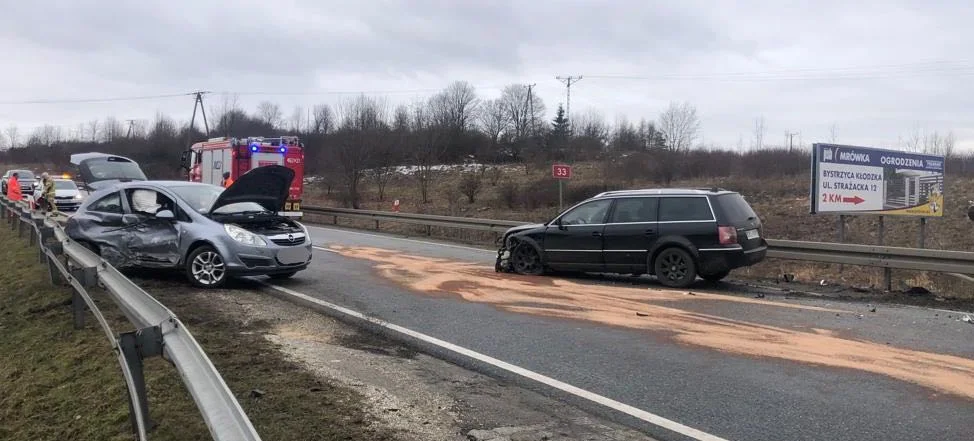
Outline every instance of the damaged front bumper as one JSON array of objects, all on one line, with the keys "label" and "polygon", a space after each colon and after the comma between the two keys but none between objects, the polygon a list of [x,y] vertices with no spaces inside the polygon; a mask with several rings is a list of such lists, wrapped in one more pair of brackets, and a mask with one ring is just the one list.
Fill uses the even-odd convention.
[{"label": "damaged front bumper", "polygon": [[508,244],[506,237],[498,239],[499,248],[497,254],[495,265],[495,272],[511,273],[514,272],[513,265],[511,261],[511,253],[507,246]]}]

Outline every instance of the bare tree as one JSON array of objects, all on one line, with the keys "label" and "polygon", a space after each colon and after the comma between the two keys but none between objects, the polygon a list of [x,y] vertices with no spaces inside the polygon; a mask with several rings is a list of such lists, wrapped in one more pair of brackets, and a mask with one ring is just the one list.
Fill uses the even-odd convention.
[{"label": "bare tree", "polygon": [[59,126],[45,125],[34,130],[34,133],[30,136],[31,144],[43,145],[49,147],[59,142],[61,137],[61,129]]},{"label": "bare tree", "polygon": [[915,124],[911,132],[905,140],[900,139],[907,151],[918,153],[922,151],[923,147],[924,139],[923,135],[918,125]]},{"label": "bare tree", "polygon": [[478,109],[479,103],[474,87],[465,81],[455,81],[434,98],[433,102],[436,108],[435,110],[442,119],[441,123],[453,130],[459,132],[467,130]]},{"label": "bare tree", "polygon": [[415,138],[414,145],[412,152],[414,161],[419,168],[415,174],[419,184],[422,201],[425,204],[430,202],[430,189],[436,173],[435,167],[440,161],[446,149],[447,143],[443,127],[438,124],[429,102],[415,105],[413,109],[412,122],[412,132]]},{"label": "bare tree", "polygon": [[143,139],[147,138],[149,129],[149,121],[144,119],[138,119],[133,124],[132,136],[138,138]]},{"label": "bare tree", "polygon": [[946,157],[950,157],[953,153],[955,137],[952,131],[945,135],[941,135],[936,131],[935,131],[923,137],[922,141],[923,145],[922,149],[923,153],[939,155]]},{"label": "bare tree", "polygon": [[832,143],[836,143],[837,141],[837,127],[835,123],[832,123],[830,127],[830,142]]},{"label": "bare tree", "polygon": [[700,123],[697,114],[696,108],[687,102],[680,104],[671,102],[666,110],[661,113],[659,117],[659,122],[660,130],[664,135],[666,139],[666,144],[670,150],[680,152],[688,151],[693,145],[699,135]]},{"label": "bare tree", "polygon": [[103,123],[102,134],[102,140],[107,143],[111,143],[116,139],[122,136],[123,132],[121,123],[114,117],[107,117]]},{"label": "bare tree", "polygon": [[397,172],[397,167],[402,157],[402,153],[410,143],[410,120],[409,109],[404,105],[398,105],[393,112],[391,131],[377,146],[377,150],[373,167],[368,172],[368,176],[376,186],[377,192],[377,198],[380,202],[385,200],[387,186]]},{"label": "bare tree", "polygon": [[263,101],[258,104],[257,111],[257,115],[260,120],[275,127],[278,127],[282,118],[282,111],[278,105],[269,101]]},{"label": "bare tree", "polygon": [[0,150],[5,150],[9,148],[9,146],[6,141],[6,137],[4,134],[0,133]]},{"label": "bare tree", "polygon": [[155,119],[147,135],[148,139],[153,142],[153,148],[168,142],[174,142],[178,135],[177,125],[172,119],[159,112],[157,112]]},{"label": "bare tree", "polygon": [[313,110],[313,126],[311,130],[313,133],[325,135],[330,133],[334,128],[335,123],[334,119],[334,115],[331,108],[328,104],[321,104],[315,106]]},{"label": "bare tree", "polygon": [[956,138],[953,131],[949,131],[947,135],[943,139],[941,150],[941,154],[947,158],[952,158],[953,154]]},{"label": "bare tree", "polygon": [[547,122],[544,117],[544,105],[542,99],[529,91],[527,85],[508,85],[503,90],[500,100],[507,114],[507,119],[510,125],[509,148],[510,158],[519,162],[522,158],[523,148],[530,137],[540,134],[540,130]]},{"label": "bare tree", "polygon": [[96,118],[88,122],[88,132],[90,135],[91,142],[96,142],[97,140],[99,126],[99,122]]},{"label": "bare tree", "polygon": [[15,125],[11,124],[5,131],[7,137],[11,148],[15,148],[18,147],[20,142],[19,137],[19,128]]},{"label": "bare tree", "polygon": [[299,106],[296,106],[293,111],[291,116],[289,120],[290,125],[289,129],[294,133],[301,133],[302,127],[307,118],[306,114],[303,108]]},{"label": "bare tree", "polygon": [[766,130],[765,124],[765,120],[763,116],[762,116],[755,119],[754,125],[753,142],[753,149],[757,151],[762,150],[764,146],[763,142]]},{"label": "bare tree", "polygon": [[228,137],[233,135],[236,125],[240,122],[242,111],[239,105],[239,96],[235,94],[222,94],[221,99],[217,105],[211,107],[209,116],[216,122],[216,127],[223,135]]},{"label": "bare tree", "polygon": [[369,166],[373,164],[381,143],[388,138],[388,126],[385,121],[386,101],[361,95],[341,102],[337,108],[340,124],[337,135],[337,145],[331,150],[336,156],[336,162],[340,167],[346,190],[346,202],[353,208],[360,208],[360,184]]},{"label": "bare tree", "polygon": [[511,127],[511,121],[505,107],[505,103],[501,100],[488,100],[482,103],[481,110],[478,115],[480,124],[480,129],[489,140],[492,150],[496,150],[496,147],[500,141],[500,137]]}]

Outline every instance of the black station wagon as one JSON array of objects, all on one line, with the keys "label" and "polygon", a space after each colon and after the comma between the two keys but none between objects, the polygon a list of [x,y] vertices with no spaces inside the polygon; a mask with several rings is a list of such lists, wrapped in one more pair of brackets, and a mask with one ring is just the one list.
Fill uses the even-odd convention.
[{"label": "black station wagon", "polygon": [[760,220],[751,207],[739,193],[720,189],[647,189],[606,192],[599,194],[566,210],[547,223],[513,227],[506,232],[497,258],[496,271],[539,276],[549,270],[654,275],[667,287],[688,287],[698,276],[710,281],[720,281],[733,269],[753,265],[763,260],[767,250]]}]

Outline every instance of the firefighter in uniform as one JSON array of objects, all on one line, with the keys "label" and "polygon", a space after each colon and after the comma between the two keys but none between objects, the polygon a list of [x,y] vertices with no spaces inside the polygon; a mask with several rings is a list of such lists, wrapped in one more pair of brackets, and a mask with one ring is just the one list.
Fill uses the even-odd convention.
[{"label": "firefighter in uniform", "polygon": [[223,175],[223,179],[222,184],[223,188],[227,188],[234,183],[230,176],[230,172],[224,172]]},{"label": "firefighter in uniform", "polygon": [[47,207],[49,212],[57,212],[57,208],[55,202],[56,191],[54,181],[49,174],[45,172],[42,175],[42,186],[43,184],[42,196],[46,202]]}]

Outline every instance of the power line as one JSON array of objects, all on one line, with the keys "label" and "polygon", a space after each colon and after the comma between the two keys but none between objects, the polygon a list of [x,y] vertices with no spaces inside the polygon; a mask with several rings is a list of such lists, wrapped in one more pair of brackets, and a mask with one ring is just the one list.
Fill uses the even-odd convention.
[{"label": "power line", "polygon": [[[353,95],[364,94],[368,95],[425,93],[440,92],[444,88],[427,88],[423,89],[396,89],[374,90],[340,90],[318,91],[305,91],[301,92],[293,91],[248,91],[244,92],[222,91],[214,93],[226,95],[251,96],[308,96],[331,95]],[[190,96],[194,96],[197,92],[183,93],[104,98],[92,98],[72,99],[68,98],[36,99],[16,101],[0,101],[0,105],[58,104],[119,102],[158,99]],[[503,86],[473,86],[478,89],[501,89]]]},{"label": "power line", "polygon": [[6,105],[29,104],[57,104],[80,103],[93,103],[110,102],[131,101],[157,99],[179,97],[183,97],[194,94],[190,93],[180,93],[178,94],[172,94],[150,95],[125,97],[105,98],[64,99],[39,99],[19,101],[0,101],[0,104]]},{"label": "power line", "polygon": [[618,74],[590,74],[585,76],[592,78],[608,79],[657,80],[714,80],[737,81],[760,81],[777,80],[781,81],[798,80],[829,80],[878,79],[917,76],[936,74],[952,76],[957,75],[965,76],[974,74],[974,64],[966,60],[950,61],[940,60],[928,62],[852,67],[826,68],[800,68],[765,71],[708,73],[666,74],[642,75]]}]

